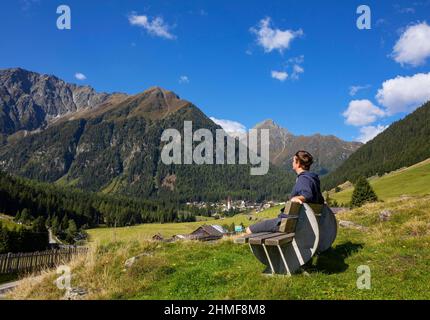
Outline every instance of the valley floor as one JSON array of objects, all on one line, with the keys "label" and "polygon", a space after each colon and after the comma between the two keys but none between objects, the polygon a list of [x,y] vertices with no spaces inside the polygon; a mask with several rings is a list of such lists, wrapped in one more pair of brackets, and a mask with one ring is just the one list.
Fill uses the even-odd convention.
[{"label": "valley floor", "polygon": [[[230,238],[214,243],[188,242],[163,243],[145,240],[157,230],[168,233],[169,228],[177,228],[172,233],[188,231],[194,228],[197,224],[184,224],[146,225],[115,230],[103,229],[91,231],[92,252],[88,257],[75,260],[70,265],[73,273],[72,286],[86,289],[89,293],[83,299],[272,299],[430,299],[430,209],[430,195],[408,199],[394,199],[383,203],[369,204],[362,208],[338,214],[337,219],[352,221],[366,227],[362,230],[340,228],[337,240],[331,250],[314,258],[311,266],[306,268],[307,273],[286,277],[279,276],[267,277],[261,274],[263,267],[254,257],[247,246],[233,244]],[[44,280],[36,284],[25,283],[10,294],[9,298],[40,299],[61,299],[65,294],[52,283],[59,276],[53,271],[44,274]],[[357,288],[357,267],[367,265],[371,272],[371,286],[370,290]],[[129,257],[145,254],[129,268],[124,268],[124,263]],[[391,215],[389,221],[381,222],[379,216],[382,210],[388,210]],[[263,216],[276,216],[277,208],[263,212]],[[229,219],[243,219],[246,225],[252,223],[244,216]]]}]

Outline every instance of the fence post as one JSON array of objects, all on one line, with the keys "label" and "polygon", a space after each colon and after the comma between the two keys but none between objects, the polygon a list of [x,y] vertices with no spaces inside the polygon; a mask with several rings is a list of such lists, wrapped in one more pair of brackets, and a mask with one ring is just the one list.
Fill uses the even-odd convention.
[{"label": "fence post", "polygon": [[11,272],[9,270],[10,267],[9,267],[11,260],[11,255],[10,251],[7,255],[6,260],[6,266],[5,270],[6,268],[6,273],[7,273]]},{"label": "fence post", "polygon": [[5,271],[5,265],[6,259],[6,255],[0,255],[0,273],[4,273]]}]

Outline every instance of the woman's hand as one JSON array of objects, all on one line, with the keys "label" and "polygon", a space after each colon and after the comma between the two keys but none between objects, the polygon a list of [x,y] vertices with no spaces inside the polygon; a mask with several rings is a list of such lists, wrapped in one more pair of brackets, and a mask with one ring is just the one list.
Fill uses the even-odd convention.
[{"label": "woman's hand", "polygon": [[305,202],[305,198],[302,196],[298,196],[291,198],[291,200],[289,201],[296,203],[303,204]]}]

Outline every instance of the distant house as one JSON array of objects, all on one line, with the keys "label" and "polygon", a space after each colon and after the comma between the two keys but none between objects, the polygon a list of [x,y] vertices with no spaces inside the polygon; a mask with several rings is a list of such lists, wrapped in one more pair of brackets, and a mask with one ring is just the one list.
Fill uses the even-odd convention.
[{"label": "distant house", "polygon": [[216,240],[221,239],[226,232],[221,226],[217,225],[202,225],[190,234],[188,238],[192,240],[207,241]]},{"label": "distant house", "polygon": [[164,240],[163,236],[159,233],[155,234],[152,238],[152,240],[157,241],[162,241]]},{"label": "distant house", "polygon": [[178,234],[180,235],[175,235],[173,236],[173,240],[185,240],[190,239],[190,236],[188,235],[184,235]]},{"label": "distant house", "polygon": [[228,231],[223,228],[222,226],[218,225],[211,225],[208,227],[212,227],[214,228],[223,234],[226,234]]}]

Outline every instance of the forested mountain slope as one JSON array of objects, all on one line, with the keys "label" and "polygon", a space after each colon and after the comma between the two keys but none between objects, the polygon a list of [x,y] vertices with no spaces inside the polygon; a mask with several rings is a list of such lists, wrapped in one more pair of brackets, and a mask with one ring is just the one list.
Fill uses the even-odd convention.
[{"label": "forested mountain slope", "polygon": [[346,181],[353,181],[360,176],[370,177],[374,175],[380,175],[405,167],[413,165],[430,157],[430,102],[428,102],[403,119],[394,123],[383,132],[360,148],[353,154],[337,169],[323,179],[323,184],[326,189],[330,189]]}]

